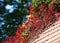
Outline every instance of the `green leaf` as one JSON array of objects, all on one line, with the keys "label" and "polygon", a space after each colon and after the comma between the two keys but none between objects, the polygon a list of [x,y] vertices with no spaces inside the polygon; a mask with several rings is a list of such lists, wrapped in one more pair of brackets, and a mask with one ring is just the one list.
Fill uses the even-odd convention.
[{"label": "green leaf", "polygon": [[53,0],[46,0],[46,3],[48,3],[52,1]]},{"label": "green leaf", "polygon": [[28,29],[24,31],[23,31],[21,35],[23,36],[21,37],[23,37],[29,34],[29,29]]}]

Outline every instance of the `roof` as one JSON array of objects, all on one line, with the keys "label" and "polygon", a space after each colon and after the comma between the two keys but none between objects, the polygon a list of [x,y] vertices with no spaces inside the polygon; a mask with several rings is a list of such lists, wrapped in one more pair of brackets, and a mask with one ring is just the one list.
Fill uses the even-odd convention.
[{"label": "roof", "polygon": [[46,30],[42,33],[40,35],[39,33],[39,38],[36,39],[32,42],[30,43],[60,43],[60,19],[53,24]]}]

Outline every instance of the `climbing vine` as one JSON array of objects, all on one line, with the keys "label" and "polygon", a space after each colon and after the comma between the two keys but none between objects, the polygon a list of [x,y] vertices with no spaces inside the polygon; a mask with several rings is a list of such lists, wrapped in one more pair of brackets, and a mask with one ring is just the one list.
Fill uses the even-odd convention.
[{"label": "climbing vine", "polygon": [[45,29],[50,23],[54,23],[60,16],[60,1],[52,0],[47,1],[49,0],[32,0],[32,3],[29,7],[29,12],[30,16],[29,14],[28,17],[27,22],[26,20],[23,24],[22,22],[22,25],[19,25],[17,30],[16,31],[16,35],[14,36],[10,36],[3,40],[3,43],[28,43],[30,39],[34,37],[35,36],[37,32],[41,32],[45,30]]}]

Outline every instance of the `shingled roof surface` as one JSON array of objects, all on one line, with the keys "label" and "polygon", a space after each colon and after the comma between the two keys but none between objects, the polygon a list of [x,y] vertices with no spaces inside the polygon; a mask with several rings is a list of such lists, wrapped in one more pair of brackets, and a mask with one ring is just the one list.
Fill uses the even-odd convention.
[{"label": "shingled roof surface", "polygon": [[44,32],[38,35],[40,37],[29,43],[60,43],[60,19],[57,21],[49,27],[50,28],[44,31]]}]

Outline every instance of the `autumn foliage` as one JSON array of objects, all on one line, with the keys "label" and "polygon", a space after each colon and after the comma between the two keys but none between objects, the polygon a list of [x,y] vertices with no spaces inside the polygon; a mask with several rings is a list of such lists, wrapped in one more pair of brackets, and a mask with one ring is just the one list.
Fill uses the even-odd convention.
[{"label": "autumn foliage", "polygon": [[[25,22],[21,25],[19,25],[17,30],[16,31],[16,35],[14,36],[10,36],[5,39],[4,39],[2,43],[28,43],[29,40],[35,36],[38,31],[40,32],[44,31],[47,26],[51,23],[54,23],[60,16],[60,12],[58,7],[56,8],[54,8],[58,5],[60,5],[58,2],[57,5],[56,5],[52,3],[50,5],[44,4],[39,5],[41,6],[37,6],[33,7],[31,4],[29,7],[30,13],[29,11],[30,16],[29,14],[27,21]],[[48,6],[49,6],[49,7],[48,8]]]}]

